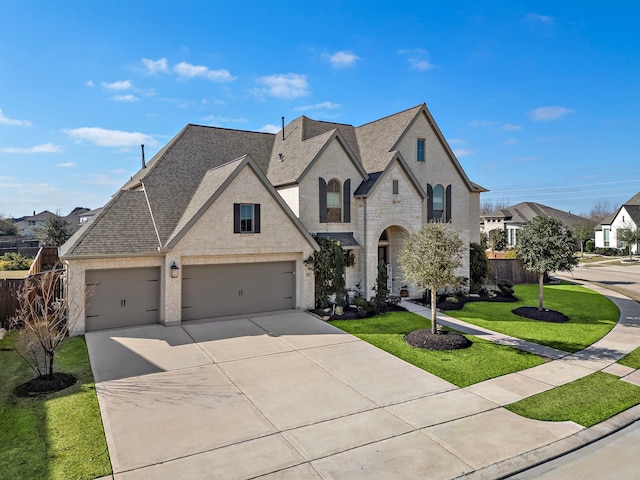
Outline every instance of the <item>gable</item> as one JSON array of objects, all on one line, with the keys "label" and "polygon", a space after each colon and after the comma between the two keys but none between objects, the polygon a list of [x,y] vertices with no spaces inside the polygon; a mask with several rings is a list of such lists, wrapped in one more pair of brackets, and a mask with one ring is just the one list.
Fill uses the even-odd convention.
[{"label": "gable", "polygon": [[[188,230],[176,240],[173,249],[181,255],[238,255],[299,252],[318,247],[307,232],[301,226],[283,201],[266,186],[250,165],[245,163],[221,191],[216,192],[215,201],[206,203],[206,208],[189,226]],[[260,204],[260,233],[250,234],[234,233],[234,204]]]}]

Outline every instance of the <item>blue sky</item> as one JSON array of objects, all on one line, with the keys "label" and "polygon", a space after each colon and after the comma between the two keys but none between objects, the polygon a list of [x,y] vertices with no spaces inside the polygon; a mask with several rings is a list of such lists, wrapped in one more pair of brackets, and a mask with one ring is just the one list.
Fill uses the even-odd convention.
[{"label": "blue sky", "polygon": [[0,215],[20,216],[47,209],[65,214],[78,205],[97,209],[140,167],[140,144],[144,143],[147,160],[189,122],[245,130],[277,131],[282,115],[289,121],[303,114],[315,119],[360,125],[425,102],[471,179],[490,190],[483,199],[511,203],[534,201],[575,213],[588,212],[598,200],[618,206],[640,190],[640,35],[637,24],[640,2],[517,1],[493,2],[258,1],[224,2],[184,0],[180,2],[111,1],[107,2],[4,0],[0,8]]}]

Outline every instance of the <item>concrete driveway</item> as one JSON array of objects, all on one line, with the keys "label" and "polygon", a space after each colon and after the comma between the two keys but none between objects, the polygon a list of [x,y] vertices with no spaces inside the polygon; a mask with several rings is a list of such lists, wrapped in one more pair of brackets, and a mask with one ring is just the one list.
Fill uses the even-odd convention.
[{"label": "concrete driveway", "polygon": [[553,424],[520,418],[479,395],[458,388],[302,312],[286,311],[226,320],[189,322],[177,328],[153,325],[86,334],[115,479],[211,478],[238,479],[261,477],[272,479],[369,478],[453,478],[571,435],[582,428],[570,422]]}]

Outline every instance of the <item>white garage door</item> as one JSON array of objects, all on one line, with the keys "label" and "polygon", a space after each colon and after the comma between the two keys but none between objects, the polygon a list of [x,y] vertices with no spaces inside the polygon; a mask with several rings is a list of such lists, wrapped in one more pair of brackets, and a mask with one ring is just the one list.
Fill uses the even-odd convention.
[{"label": "white garage door", "polygon": [[182,320],[190,320],[295,308],[295,262],[267,262],[263,263],[210,265],[198,266],[185,266],[183,270],[182,309]]},{"label": "white garage door", "polygon": [[143,268],[98,270],[91,270],[86,272],[87,291],[89,295],[86,302],[85,329],[87,331],[157,323],[159,319],[160,281],[160,269],[156,267]]}]

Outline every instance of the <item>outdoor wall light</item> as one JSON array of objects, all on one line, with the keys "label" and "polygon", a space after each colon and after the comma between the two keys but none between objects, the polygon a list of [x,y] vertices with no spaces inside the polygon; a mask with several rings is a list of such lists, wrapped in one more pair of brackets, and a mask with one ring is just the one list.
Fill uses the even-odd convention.
[{"label": "outdoor wall light", "polygon": [[170,268],[171,274],[171,278],[178,278],[179,268],[176,264],[177,263],[173,262]]}]

